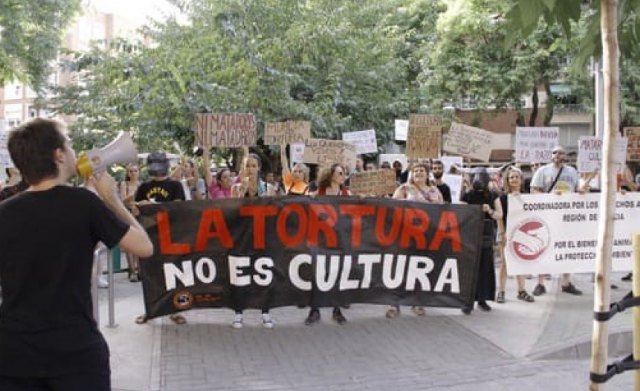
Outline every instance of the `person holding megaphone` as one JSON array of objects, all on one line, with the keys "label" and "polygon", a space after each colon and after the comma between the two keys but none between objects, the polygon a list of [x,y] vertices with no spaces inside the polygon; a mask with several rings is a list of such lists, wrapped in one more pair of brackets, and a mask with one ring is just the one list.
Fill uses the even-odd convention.
[{"label": "person holding megaphone", "polygon": [[[110,247],[120,245],[124,250],[144,258],[153,254],[153,245],[146,232],[124,206],[117,194],[116,181],[103,170],[122,152],[112,149],[85,154],[80,167],[76,167],[76,157],[61,122],[38,118],[20,125],[9,133],[8,146],[11,158],[29,186],[25,191],[0,203],[0,278],[3,282],[3,300],[0,306],[0,390],[33,389],[34,383],[43,389],[109,391],[110,384],[109,349],[94,320],[90,290],[94,249],[99,241]],[[95,175],[96,190],[100,198],[86,189],[68,186],[68,181],[80,171]]]}]

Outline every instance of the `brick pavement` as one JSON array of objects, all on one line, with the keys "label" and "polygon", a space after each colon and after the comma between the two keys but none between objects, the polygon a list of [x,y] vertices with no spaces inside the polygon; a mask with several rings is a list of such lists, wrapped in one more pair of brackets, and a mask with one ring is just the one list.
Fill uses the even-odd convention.
[{"label": "brick pavement", "polygon": [[[551,281],[547,286],[551,293],[530,304],[515,300],[515,281],[509,279],[506,305],[494,304],[492,313],[475,312],[469,317],[456,310],[428,308],[425,318],[416,317],[407,307],[394,321],[384,318],[385,306],[355,304],[344,312],[350,321],[342,327],[330,321],[331,309],[322,309],[322,323],[309,327],[302,324],[307,311],[295,308],[280,308],[272,311],[277,323],[273,330],[261,328],[259,311],[246,311],[244,329],[234,330],[229,326],[233,316],[232,311],[223,309],[191,311],[186,314],[189,324],[179,327],[167,320],[155,320],[144,326],[132,325],[133,316],[142,308],[139,285],[119,282],[118,329],[103,329],[111,346],[114,390],[159,390],[163,391],[218,390],[379,390],[395,388],[405,390],[563,390],[586,389],[588,384],[588,349],[576,349],[589,345],[591,334],[591,287],[590,276],[575,276],[579,288],[585,289],[585,296],[574,297],[557,292],[557,281]],[[634,374],[625,373],[607,383],[607,390],[630,390]],[[630,310],[612,320],[611,329],[614,334],[631,329]],[[613,293],[614,299],[627,293],[622,289]],[[130,368],[132,361],[147,368]],[[621,342],[628,344],[628,332]]]}]

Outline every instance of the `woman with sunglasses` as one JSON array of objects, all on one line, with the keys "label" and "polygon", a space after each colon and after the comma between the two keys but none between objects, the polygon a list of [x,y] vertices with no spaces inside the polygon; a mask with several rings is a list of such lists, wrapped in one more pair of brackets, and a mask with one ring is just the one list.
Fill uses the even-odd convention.
[{"label": "woman with sunglasses", "polygon": [[[522,173],[518,168],[510,167],[506,172],[504,184],[505,193],[501,194],[499,199],[502,207],[503,214],[502,218],[498,220],[498,225],[500,240],[500,254],[502,260],[499,273],[499,278],[498,291],[496,299],[497,303],[505,303],[505,289],[507,277],[506,263],[504,254],[506,241],[506,234],[508,206],[508,194],[519,196],[522,185]],[[517,275],[516,278],[518,289],[517,299],[527,302],[535,302],[534,298],[525,290],[525,275]]]},{"label": "woman with sunglasses", "polygon": [[[135,204],[134,198],[137,190],[140,185],[139,174],[139,167],[135,164],[127,164],[125,178],[120,184],[120,197],[124,205],[126,206],[131,212]],[[138,257],[130,253],[125,253],[128,265],[128,277],[130,282],[139,282],[139,261]]]},{"label": "woman with sunglasses", "polygon": [[[429,166],[423,163],[417,163],[412,166],[410,172],[408,180],[406,183],[400,185],[393,194],[393,198],[397,199],[435,204],[443,204],[444,202],[442,195],[436,186],[430,183],[429,176]],[[390,319],[396,318],[400,313],[399,305],[389,306],[385,316]],[[421,306],[413,306],[412,310],[417,316],[425,316],[425,309]]]},{"label": "woman with sunglasses", "polygon": [[[345,180],[345,170],[341,163],[335,163],[328,169],[324,169],[320,174],[318,181],[318,189],[310,194],[313,196],[349,196],[352,194],[344,184]],[[305,321],[305,325],[311,325],[318,322],[320,319],[320,315],[319,308],[312,303],[312,305],[309,313]],[[341,311],[340,307],[337,306],[333,308],[332,319],[341,325],[347,322],[347,320]]]}]

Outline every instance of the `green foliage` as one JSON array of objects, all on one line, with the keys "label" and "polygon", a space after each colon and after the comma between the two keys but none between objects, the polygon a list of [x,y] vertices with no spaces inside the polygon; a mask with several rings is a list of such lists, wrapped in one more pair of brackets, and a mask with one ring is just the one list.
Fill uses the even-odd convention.
[{"label": "green foliage", "polygon": [[226,0],[194,0],[190,2],[174,1],[189,14],[189,24],[181,25],[174,21],[147,26],[143,32],[153,45],[134,45],[137,50],[123,51],[124,42],[118,42],[106,51],[97,49],[85,54],[75,53],[67,65],[78,73],[84,84],[55,90],[58,95],[53,108],[56,112],[78,117],[72,128],[78,144],[96,142],[96,137],[111,138],[116,130],[133,128],[141,150],[167,149],[176,140],[188,151],[193,144],[192,123],[196,112],[251,112],[257,115],[260,130],[265,122],[292,119],[311,120],[315,137],[339,138],[342,132],[376,128],[380,145],[392,136],[393,120],[419,108],[416,78],[418,58],[413,55],[423,42],[434,39],[434,24],[442,5],[426,0],[396,0],[377,2],[318,0],[272,0],[241,2]]},{"label": "green foliage", "polygon": [[63,31],[79,9],[80,0],[1,0],[0,5],[0,86],[15,79],[25,82],[37,91],[43,86],[51,70],[50,63],[56,57],[61,41]]}]

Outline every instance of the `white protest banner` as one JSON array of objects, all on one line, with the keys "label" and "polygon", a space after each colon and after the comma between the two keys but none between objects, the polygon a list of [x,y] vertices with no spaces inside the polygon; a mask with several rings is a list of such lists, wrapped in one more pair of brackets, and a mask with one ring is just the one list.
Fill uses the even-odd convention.
[{"label": "white protest banner", "polygon": [[356,150],[357,154],[377,153],[378,152],[376,136],[374,128],[368,130],[342,133],[342,140],[348,142],[356,146]]},{"label": "white protest banner", "polygon": [[391,169],[380,169],[382,170],[365,171],[351,174],[350,178],[349,187],[350,190],[353,194],[367,196],[384,196],[389,194],[393,194],[396,189],[396,178],[395,171]]},{"label": "white protest banner", "polygon": [[636,162],[640,161],[640,127],[624,127],[624,135],[628,138],[627,149],[627,161],[632,162]]},{"label": "white protest banner", "polygon": [[516,162],[533,163],[531,162],[545,163],[551,161],[551,153],[554,147],[559,145],[559,127],[516,127],[515,156]]},{"label": "white protest banner", "polygon": [[351,168],[355,168],[355,161],[357,157],[356,149],[355,145],[339,140],[318,139],[312,138],[307,141],[304,149],[303,160],[305,163],[316,164],[323,166],[329,166],[335,163],[340,163]]},{"label": "white protest banner", "polygon": [[[579,173],[593,173],[601,170],[602,160],[602,148],[603,142],[601,137],[593,136],[581,136],[578,141],[578,148],[577,165]],[[627,137],[616,138],[616,148],[614,153],[617,172],[622,173],[624,172],[627,152]]]},{"label": "white protest banner", "polygon": [[407,140],[407,136],[409,124],[409,120],[402,120],[396,119],[395,122],[395,140],[401,141],[405,141]]},{"label": "white protest banner", "polygon": [[[579,194],[575,193],[560,195],[546,194],[534,194],[510,195],[508,201],[507,232],[507,241],[505,251],[507,270],[510,275],[527,274],[548,274],[594,272],[595,268],[598,222],[600,215],[599,200],[600,194],[595,193]],[[640,219],[640,193],[629,192],[624,194],[616,192],[616,204],[612,258],[614,271],[631,270],[633,261],[631,238],[633,233],[637,231],[637,223]]]},{"label": "white protest banner", "polygon": [[311,122],[307,121],[288,121],[284,122],[266,123],[265,128],[264,145],[286,145],[296,143],[305,143],[307,139],[311,138]]},{"label": "white protest banner", "polygon": [[436,158],[440,156],[441,150],[442,121],[441,117],[433,115],[410,114],[406,150],[406,154],[409,159],[413,161],[423,159]]},{"label": "white protest banner", "polygon": [[463,179],[461,175],[449,174],[444,174],[442,180],[449,186],[451,194],[452,203],[456,204],[460,203],[461,198],[462,194],[463,183]]},{"label": "white protest banner", "polygon": [[8,137],[9,133],[5,131],[5,125],[4,120],[0,120],[0,167],[15,167],[12,161],[7,147]]},{"label": "white protest banner", "polygon": [[305,144],[303,143],[294,143],[290,145],[291,163],[296,164],[294,163],[299,163],[303,162],[304,152],[305,148]]},{"label": "white protest banner", "polygon": [[492,151],[493,133],[482,129],[453,122],[448,133],[443,136],[443,149],[445,152],[466,157],[483,161],[488,161]]},{"label": "white protest banner", "polygon": [[384,161],[389,163],[392,168],[393,166],[393,162],[397,160],[397,161],[401,161],[403,170],[406,170],[408,166],[408,160],[406,155],[402,154],[380,154],[378,157],[378,166],[380,167]]},{"label": "white protest banner", "polygon": [[462,168],[464,164],[463,159],[461,156],[442,156],[438,159],[443,162],[444,169],[444,173],[449,173],[451,169],[451,167],[455,165],[461,168]]},{"label": "white protest banner", "polygon": [[254,115],[249,113],[196,113],[195,129],[196,135],[195,139],[197,146],[202,146],[208,149],[212,147],[232,147],[251,146],[256,145],[257,141],[256,121]]}]

